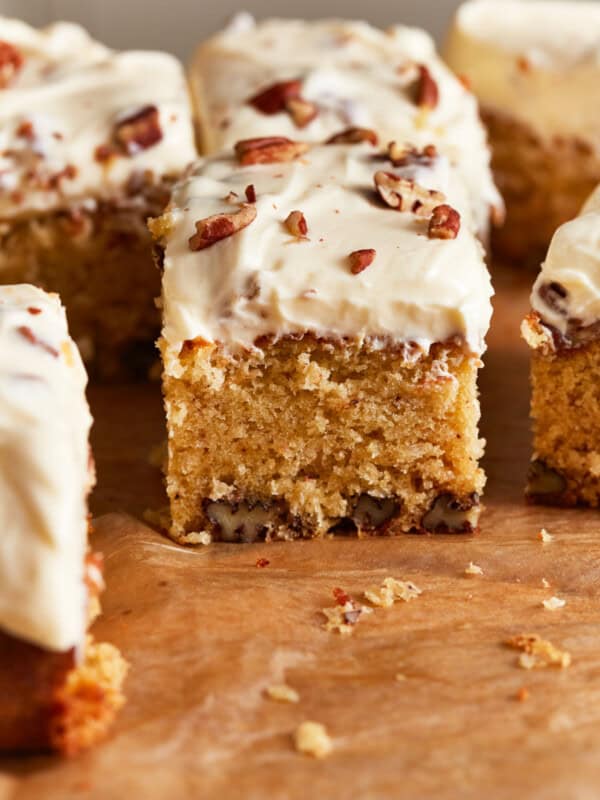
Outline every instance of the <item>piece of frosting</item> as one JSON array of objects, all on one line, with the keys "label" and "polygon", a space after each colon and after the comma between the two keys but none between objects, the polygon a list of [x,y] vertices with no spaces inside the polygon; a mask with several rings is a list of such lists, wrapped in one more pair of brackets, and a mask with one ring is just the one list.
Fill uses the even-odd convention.
[{"label": "piece of frosting", "polygon": [[[69,23],[58,23],[38,31],[19,21],[0,17],[0,219],[66,207],[88,198],[114,197],[132,176],[150,169],[157,180],[164,175],[178,175],[195,156],[190,108],[184,73],[178,61],[169,54],[157,52],[115,52],[92,40],[83,28]],[[129,148],[115,140],[115,131],[120,122],[153,105],[157,110],[156,118],[147,122],[161,132],[147,138]],[[2,69],[2,60],[16,57],[20,62],[8,79]]]},{"label": "piece of frosting", "polygon": [[578,137],[596,147],[600,147],[600,124],[595,101],[600,73],[600,2],[563,2],[559,0],[471,0],[460,7],[455,17],[445,52],[447,61],[456,72],[466,76],[484,107],[509,114],[527,125],[542,138],[557,136]]},{"label": "piece of frosting", "polygon": [[[432,39],[423,31],[406,27],[393,27],[383,32],[363,22],[337,20],[307,21],[272,19],[257,23],[244,14],[228,28],[199,47],[191,67],[190,78],[201,126],[205,152],[216,153],[243,138],[277,134],[313,142],[321,142],[348,126],[361,126],[376,130],[383,145],[392,139],[422,147],[433,142],[454,163],[469,190],[475,223],[482,232],[487,228],[490,207],[503,208],[491,176],[486,136],[478,116],[477,104],[472,94],[454,77],[437,56]],[[288,113],[264,114],[246,102],[259,91],[279,81],[299,78],[302,82],[302,97],[317,104],[319,114],[300,130]],[[416,105],[407,88],[413,64],[425,64],[437,84],[440,99],[435,109],[425,112]]]},{"label": "piece of frosting", "polygon": [[[480,243],[464,223],[454,240],[428,239],[428,220],[408,212],[399,212],[382,203],[374,191],[374,173],[381,169],[403,175],[402,168],[392,169],[370,145],[313,146],[301,159],[285,163],[240,166],[232,156],[224,155],[201,161],[192,174],[176,186],[171,204],[160,221],[166,243],[163,276],[164,341],[172,358],[167,358],[167,371],[177,369],[177,357],[183,342],[199,338],[231,348],[252,347],[260,337],[310,332],[322,337],[338,337],[412,343],[427,351],[432,344],[456,336],[465,340],[474,353],[481,354],[491,314],[491,286]],[[256,192],[256,218],[246,227],[204,249],[192,252],[189,241],[196,231],[195,222],[215,214],[236,212],[249,184]],[[418,181],[427,188],[442,191],[451,205],[461,212],[469,204],[462,184],[442,156],[430,167],[419,167]],[[374,262],[360,274],[352,274],[349,257],[353,250],[375,249]],[[291,211],[302,211],[308,228],[305,237],[292,236],[284,223]],[[234,204],[226,199],[230,192],[237,193]]]},{"label": "piece of frosting", "polygon": [[575,323],[581,329],[600,321],[600,186],[587,201],[578,217],[562,225],[554,235],[545,261],[534,285],[531,297],[532,308],[540,314],[542,320],[566,335]]},{"label": "piece of frosting", "polygon": [[28,285],[0,286],[0,529],[0,629],[46,649],[62,651],[81,645],[84,640],[87,616],[87,594],[84,584],[84,561],[87,543],[87,497],[93,478],[89,462],[88,435],[92,420],[85,397],[86,375],[77,349],[68,334],[65,312],[57,296]]}]

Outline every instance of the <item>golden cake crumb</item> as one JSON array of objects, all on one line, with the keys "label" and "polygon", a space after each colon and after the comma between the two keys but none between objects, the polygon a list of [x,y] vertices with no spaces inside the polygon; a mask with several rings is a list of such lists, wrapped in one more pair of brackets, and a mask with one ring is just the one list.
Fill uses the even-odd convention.
[{"label": "golden cake crumb", "polygon": [[475,564],[471,561],[465,570],[465,575],[483,575],[483,569],[479,566]]},{"label": "golden cake crumb", "polygon": [[406,675],[403,673],[397,673],[394,679],[398,682],[404,682],[408,679]]},{"label": "golden cake crumb", "polygon": [[423,591],[411,581],[406,582],[397,580],[391,577],[387,577],[383,581],[380,587],[373,586],[367,589],[364,593],[364,598],[374,606],[387,608],[392,606],[398,600],[402,600],[406,602],[419,596]]},{"label": "golden cake crumb", "polygon": [[550,586],[550,585],[549,581],[545,578],[543,577],[541,580],[542,586],[545,588],[549,588]]},{"label": "golden cake crumb", "polygon": [[553,541],[554,540],[554,536],[548,532],[545,528],[543,528],[539,531],[538,536],[538,538],[544,543],[548,543]]},{"label": "golden cake crumb", "polygon": [[299,693],[294,689],[286,684],[277,684],[269,686],[265,690],[266,697],[279,702],[298,703],[300,699]]},{"label": "golden cake crumb", "polygon": [[542,638],[537,634],[519,634],[506,640],[506,646],[522,651],[518,659],[518,665],[525,669],[541,668],[551,666],[565,668],[571,665],[571,654],[554,646],[551,642]]},{"label": "golden cake crumb", "polygon": [[358,605],[353,599],[348,599],[344,604],[326,608],[321,610],[326,618],[324,625],[325,630],[330,631],[336,631],[343,635],[349,635],[353,632],[353,628],[363,615],[372,613],[372,609],[362,605]]},{"label": "golden cake crumb", "polygon": [[556,596],[552,596],[551,598],[543,600],[542,604],[545,609],[553,611],[562,608],[566,605],[566,600],[563,599]]},{"label": "golden cake crumb", "polygon": [[325,728],[322,724],[312,721],[305,721],[299,725],[294,734],[294,740],[295,746],[298,751],[316,758],[323,758],[329,755],[333,748],[333,743]]}]

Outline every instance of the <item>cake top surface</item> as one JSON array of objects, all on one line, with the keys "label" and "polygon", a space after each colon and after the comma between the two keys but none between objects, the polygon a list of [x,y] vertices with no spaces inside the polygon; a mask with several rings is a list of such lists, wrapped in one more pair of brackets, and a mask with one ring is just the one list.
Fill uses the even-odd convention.
[{"label": "cake top surface", "polygon": [[58,298],[28,285],[0,286],[0,528],[0,629],[48,649],[65,650],[82,643],[86,625],[86,593],[84,585],[84,561],[87,543],[86,497],[91,483],[88,441],[91,418],[85,397],[86,375],[76,347],[68,335],[65,313]]},{"label": "cake top surface", "polygon": [[600,64],[600,4],[595,2],[552,0],[471,0],[460,7],[456,16],[456,25],[464,34],[480,40],[491,46],[511,53],[529,57],[534,65],[550,68],[578,64],[584,61]]},{"label": "cake top surface", "polygon": [[[489,152],[473,95],[459,82],[437,56],[432,39],[422,30],[399,26],[382,31],[363,22],[331,19],[310,22],[290,19],[270,19],[257,23],[246,14],[198,49],[191,69],[191,80],[197,96],[206,151],[217,152],[245,137],[277,134],[321,143],[345,126],[363,126],[377,131],[383,143],[396,140],[420,146],[433,142],[454,162],[469,190],[480,227],[485,227],[490,206],[502,207],[489,170]],[[306,106],[279,108],[249,101],[278,82],[297,80],[300,99],[313,107],[314,114],[306,113]]]},{"label": "cake top surface", "polygon": [[580,330],[600,322],[600,186],[586,202],[579,216],[558,228],[552,240],[547,256],[533,288],[531,299],[533,309],[538,312],[543,320],[565,335],[571,332],[574,326]]},{"label": "cake top surface", "polygon": [[[460,225],[456,238],[428,238],[432,207],[451,203],[459,216],[468,204],[462,185],[443,156],[407,155],[407,165],[394,167],[375,147],[367,143],[315,146],[291,160],[274,163],[241,164],[232,153],[204,160],[176,186],[170,207],[152,228],[165,247],[163,281],[164,339],[176,361],[183,342],[200,338],[235,348],[252,347],[262,336],[275,337],[310,332],[325,338],[348,337],[371,341],[413,343],[426,351],[433,343],[459,336],[476,353],[482,352],[491,313],[491,287],[480,244],[466,223]],[[384,193],[393,204],[401,193],[404,212],[391,207],[375,190],[375,174],[405,179],[403,185]],[[295,144],[284,139],[283,150]]]},{"label": "cake top surface", "polygon": [[156,179],[166,174],[178,174],[195,156],[188,97],[183,70],[175,58],[165,53],[133,51],[119,53],[109,49],[91,39],[84,29],[74,24],[57,23],[39,31],[21,22],[0,17],[0,218],[64,207],[84,198],[113,196],[133,176],[150,170]]},{"label": "cake top surface", "polygon": [[600,126],[595,102],[600,68],[600,2],[564,2],[560,0],[470,0],[459,8],[449,35],[445,53],[447,61],[456,72],[466,76],[487,112],[499,113],[526,129],[515,128],[521,136],[535,134],[560,150],[556,158],[579,158],[591,148],[600,149]]}]

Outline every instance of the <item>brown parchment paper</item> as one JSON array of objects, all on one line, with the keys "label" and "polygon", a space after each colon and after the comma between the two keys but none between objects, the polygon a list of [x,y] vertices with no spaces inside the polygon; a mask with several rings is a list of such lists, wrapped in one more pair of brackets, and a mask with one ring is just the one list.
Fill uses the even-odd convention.
[{"label": "brown parchment paper", "polygon": [[[97,422],[94,435],[99,472],[95,545],[105,552],[107,589],[96,635],[117,644],[131,663],[126,705],[107,742],[71,762],[50,758],[4,759],[0,764],[0,800],[219,798],[487,798],[597,799],[600,795],[600,514],[588,511],[565,511],[525,507],[521,492],[529,454],[527,411],[527,350],[518,337],[518,322],[527,305],[527,280],[503,277],[482,383],[489,480],[483,529],[477,537],[428,536],[356,541],[351,539],[250,546],[218,545],[189,551],[173,545],[133,517],[164,502],[158,471],[148,463],[148,452],[163,436],[158,386],[99,387],[91,392]],[[323,630],[320,608],[332,605],[332,589],[338,585],[354,595],[389,575],[415,581],[424,593],[414,601],[379,610],[360,622],[349,639]],[[517,666],[517,653],[501,644],[511,634],[534,631],[572,652],[571,668],[525,671]],[[335,745],[331,757],[319,762],[294,751],[291,733],[307,718],[325,724]],[[265,687],[285,681],[300,693],[299,704],[277,703],[264,697]],[[568,600],[565,609],[545,611],[541,602],[554,594]],[[542,525],[554,534],[554,541],[544,545],[536,536]],[[472,560],[485,574],[467,577],[464,571]],[[524,702],[515,698],[524,686],[530,693]],[[266,568],[255,566],[258,558],[270,560]],[[130,513],[106,513],[118,507]]]}]

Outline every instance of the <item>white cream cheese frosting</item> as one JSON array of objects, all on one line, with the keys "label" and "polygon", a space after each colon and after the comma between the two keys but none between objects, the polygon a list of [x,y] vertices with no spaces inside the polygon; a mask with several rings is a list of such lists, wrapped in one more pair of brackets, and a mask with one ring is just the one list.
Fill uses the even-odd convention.
[{"label": "white cream cheese frosting", "polygon": [[[132,175],[151,171],[157,180],[164,175],[177,175],[196,157],[190,108],[184,73],[178,61],[164,52],[115,52],[94,41],[77,25],[60,22],[38,31],[16,20],[0,18],[0,219],[65,207],[81,200],[115,196]],[[141,145],[133,141],[130,147],[118,139],[119,123],[144,111],[147,130],[136,133]],[[12,56],[13,69],[3,80],[2,59],[10,61]]]},{"label": "white cream cheese frosting", "polygon": [[532,308],[537,311],[542,319],[564,335],[569,334],[575,324],[579,330],[600,322],[600,186],[587,201],[578,217],[559,227],[553,238],[545,261],[534,285],[531,297]]},{"label": "white cream cheese frosting", "polygon": [[93,477],[89,462],[88,435],[92,420],[85,397],[86,375],[78,352],[68,333],[65,313],[57,296],[28,285],[0,286],[0,530],[0,630],[50,650],[62,651],[81,645],[84,640],[87,618],[87,594],[84,584],[84,562],[87,544],[87,496]]},{"label": "white cream cheese frosting", "polygon": [[[467,186],[476,223],[480,230],[486,230],[491,207],[503,208],[491,176],[486,139],[473,95],[454,77],[437,56],[432,39],[424,31],[400,26],[381,32],[366,23],[340,20],[306,21],[271,19],[257,24],[245,14],[241,23],[234,24],[199,47],[190,69],[190,79],[200,121],[205,152],[216,153],[243,138],[276,134],[313,142],[322,142],[348,126],[368,127],[377,132],[383,145],[392,139],[418,146],[435,144],[453,163]],[[247,102],[257,93],[278,81],[300,79],[302,86],[302,97],[316,105],[318,114],[300,130],[288,113],[264,114]],[[439,97],[436,107],[423,112],[410,95],[411,65],[426,65],[437,86]]]},{"label": "white cream cheese frosting", "polygon": [[596,110],[600,72],[600,2],[565,2],[561,0],[471,0],[462,5],[456,14],[446,48],[446,60],[455,71],[467,77],[484,107],[506,113],[525,123],[542,138],[557,136],[576,136],[600,149],[600,120]]},{"label": "white cream cheese frosting", "polygon": [[[201,160],[192,173],[175,187],[171,204],[159,222],[165,250],[163,268],[163,340],[167,373],[176,374],[178,356],[183,342],[199,338],[234,349],[254,346],[262,336],[276,337],[307,332],[326,338],[347,337],[370,341],[414,343],[425,351],[433,344],[456,336],[464,340],[475,354],[481,354],[490,319],[492,290],[479,241],[465,223],[454,240],[428,239],[428,220],[409,212],[399,212],[379,200],[374,189],[374,172],[387,169],[403,176],[402,168],[393,169],[370,144],[314,146],[302,157],[286,163],[239,165],[232,154]],[[254,186],[256,217],[248,226],[204,249],[193,251],[189,245],[198,221],[216,214],[237,212],[249,185]],[[443,192],[449,204],[461,212],[469,205],[463,186],[442,156],[430,166],[408,171],[426,188]],[[360,274],[351,273],[349,258],[353,251],[375,249],[374,261]],[[304,236],[293,236],[284,223],[291,211],[301,211],[308,227]]]}]

